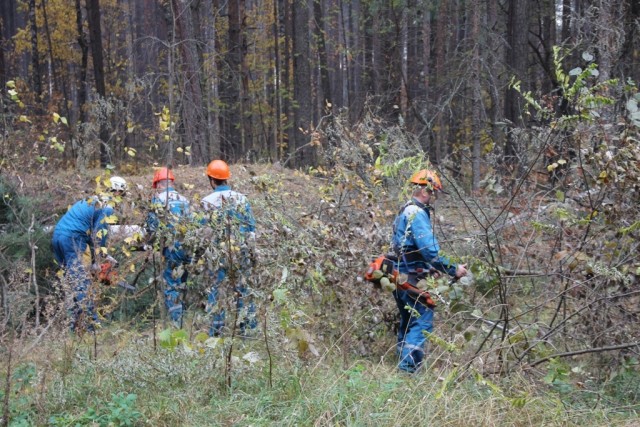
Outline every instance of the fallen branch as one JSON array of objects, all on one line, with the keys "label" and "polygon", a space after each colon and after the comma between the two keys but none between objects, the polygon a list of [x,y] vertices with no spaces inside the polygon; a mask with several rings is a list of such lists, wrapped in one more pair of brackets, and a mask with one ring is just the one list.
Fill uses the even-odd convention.
[{"label": "fallen branch", "polygon": [[611,346],[602,347],[586,349],[554,354],[540,359],[529,365],[533,367],[538,365],[553,358],[562,357],[568,357],[576,355],[591,353],[596,353],[629,348],[633,347],[640,346],[640,341],[632,343],[628,343]]}]

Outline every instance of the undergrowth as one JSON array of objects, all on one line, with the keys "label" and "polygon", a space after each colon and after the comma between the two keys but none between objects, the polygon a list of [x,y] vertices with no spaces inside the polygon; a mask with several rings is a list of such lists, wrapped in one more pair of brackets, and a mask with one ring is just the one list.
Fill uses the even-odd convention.
[{"label": "undergrowth", "polygon": [[[598,391],[576,388],[570,391],[535,386],[525,373],[489,380],[471,368],[457,367],[432,358],[429,368],[414,375],[397,374],[393,361],[355,360],[345,368],[337,351],[327,350],[319,360],[302,360],[293,354],[281,353],[271,371],[260,340],[246,340],[236,347],[236,368],[230,389],[224,385],[224,361],[217,347],[178,346],[172,349],[154,348],[151,337],[136,337],[122,330],[110,329],[99,332],[99,353],[95,359],[92,337],[77,342],[66,336],[55,342],[42,342],[50,351],[46,354],[24,356],[12,371],[10,409],[12,426],[25,425],[75,426],[80,425],[119,426],[285,425],[366,426],[392,425],[505,426],[536,425],[556,426],[577,425],[616,425],[636,415],[628,401],[616,402],[613,396],[627,394],[618,381],[612,381],[608,389]],[[629,385],[629,378],[621,378],[623,384]]]}]

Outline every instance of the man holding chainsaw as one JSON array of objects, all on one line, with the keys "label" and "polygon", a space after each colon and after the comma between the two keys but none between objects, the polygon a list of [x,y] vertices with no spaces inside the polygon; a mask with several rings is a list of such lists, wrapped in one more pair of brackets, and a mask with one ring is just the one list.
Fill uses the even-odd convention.
[{"label": "man holding chainsaw", "polygon": [[440,249],[434,233],[429,209],[443,188],[440,179],[433,170],[423,169],[414,174],[409,181],[413,186],[412,199],[403,206],[394,221],[392,242],[394,251],[398,259],[397,269],[401,275],[406,275],[409,286],[400,286],[393,292],[400,314],[400,323],[398,334],[399,369],[408,372],[415,372],[422,364],[424,358],[425,332],[431,333],[433,329],[434,304],[426,292],[420,293],[415,286],[420,280],[431,274],[445,273],[457,279],[467,275],[466,265],[462,264],[454,264],[438,254]]},{"label": "man holding chainsaw", "polygon": [[246,303],[250,293],[247,281],[251,274],[251,270],[255,261],[255,220],[249,203],[245,195],[231,189],[228,183],[231,176],[228,164],[222,160],[213,160],[208,164],[206,172],[213,192],[201,200],[202,206],[208,216],[209,224],[216,234],[212,242],[218,249],[216,254],[211,256],[213,260],[213,283],[208,294],[207,311],[213,316],[209,336],[218,336],[222,334],[225,323],[225,311],[221,303],[225,294],[234,294],[237,313],[241,318],[239,325],[241,334],[245,333],[246,328],[256,328],[255,306],[252,302]]},{"label": "man holding chainsaw", "polygon": [[182,328],[182,319],[184,310],[181,293],[185,290],[188,274],[182,266],[189,264],[191,259],[183,249],[176,233],[175,227],[178,222],[189,215],[190,207],[189,201],[175,190],[174,185],[175,178],[173,172],[168,167],[162,167],[155,171],[151,187],[157,190],[151,201],[152,208],[147,217],[147,229],[154,240],[160,234],[160,244],[165,263],[165,269],[163,273],[163,278],[165,282],[165,305],[168,311],[169,317],[175,327]]},{"label": "man holding chainsaw", "polygon": [[[83,329],[92,331],[97,321],[97,315],[94,305],[89,272],[97,275],[101,270],[101,264],[105,262],[115,266],[118,262],[108,255],[106,247],[109,224],[115,223],[114,208],[121,200],[127,189],[127,182],[121,177],[114,176],[108,179],[107,187],[100,195],[81,200],[72,205],[55,226],[52,242],[53,251],[58,265],[64,269],[65,279],[70,285],[73,291],[73,299],[70,309],[71,320],[70,327],[72,331]],[[83,261],[83,256],[89,247],[91,262],[91,267],[87,267]]]}]

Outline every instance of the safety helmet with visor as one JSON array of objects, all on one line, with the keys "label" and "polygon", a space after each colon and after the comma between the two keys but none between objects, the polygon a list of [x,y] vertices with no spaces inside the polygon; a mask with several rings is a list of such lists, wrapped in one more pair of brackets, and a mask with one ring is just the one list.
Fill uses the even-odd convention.
[{"label": "safety helmet with visor", "polygon": [[444,193],[442,184],[438,176],[434,171],[427,169],[422,169],[413,174],[410,180],[411,183],[422,186],[426,186],[430,190]]}]

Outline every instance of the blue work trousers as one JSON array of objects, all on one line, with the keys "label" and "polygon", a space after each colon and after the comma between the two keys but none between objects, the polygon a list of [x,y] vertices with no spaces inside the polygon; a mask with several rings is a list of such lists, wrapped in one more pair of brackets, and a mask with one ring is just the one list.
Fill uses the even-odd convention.
[{"label": "blue work trousers", "polygon": [[87,330],[94,331],[94,325],[97,319],[93,297],[90,293],[91,282],[88,271],[82,262],[82,256],[86,250],[87,246],[87,242],[83,240],[75,239],[69,236],[54,233],[52,243],[54,255],[58,264],[65,270],[64,277],[66,282],[69,283],[73,292],[73,299],[70,307],[68,307],[70,318],[70,329],[74,332],[81,318],[85,323]]},{"label": "blue work trousers", "polygon": [[[225,325],[225,310],[219,306],[220,287],[227,285],[226,280],[228,275],[225,268],[219,268],[213,275],[213,284],[209,291],[207,303],[207,311],[212,314],[212,322],[209,331],[209,336],[221,336]],[[245,305],[245,299],[250,295],[250,290],[243,284],[245,275],[239,280],[240,284],[236,284],[233,288],[235,294],[237,315],[242,316],[239,324],[241,336],[245,334],[247,328],[252,329],[257,328],[256,309],[255,305],[252,301],[247,304],[246,312],[242,312]],[[239,275],[248,274],[246,270],[244,273],[238,272]]]},{"label": "blue work trousers", "polygon": [[163,248],[163,254],[165,261],[165,269],[163,273],[163,277],[166,285],[164,293],[165,297],[165,303],[170,319],[181,327],[183,312],[184,314],[184,304],[181,297],[181,292],[184,292],[188,276],[188,272],[185,270],[179,275],[173,271],[180,266],[190,264],[191,258],[181,249],[179,244],[176,244],[172,247]]},{"label": "blue work trousers", "polygon": [[423,363],[425,352],[424,348],[426,340],[424,332],[432,333],[433,327],[433,323],[434,311],[430,308],[412,298],[408,292],[398,289],[393,292],[400,314],[400,323],[398,333],[398,341],[397,348],[399,358],[398,369],[408,372],[415,372]]}]

